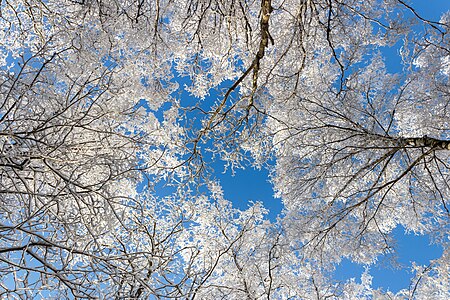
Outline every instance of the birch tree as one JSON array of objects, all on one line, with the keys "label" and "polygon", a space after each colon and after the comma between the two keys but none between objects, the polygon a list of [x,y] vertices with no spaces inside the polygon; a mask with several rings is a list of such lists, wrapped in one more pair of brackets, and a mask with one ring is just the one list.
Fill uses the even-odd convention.
[{"label": "birch tree", "polygon": [[[378,297],[419,298],[433,291],[437,298],[448,298],[448,258],[449,197],[448,172],[450,141],[448,134],[449,15],[445,13],[439,21],[425,19],[409,3],[401,0],[193,1],[127,1],[117,0],[49,1],[0,1],[1,44],[0,81],[0,250],[1,296],[9,298],[88,298],[288,299],[363,298]],[[381,254],[393,251],[392,230],[399,225],[418,234],[428,234],[445,248],[443,256],[424,268],[418,266],[410,288],[395,294],[371,289],[369,272],[363,273],[361,282],[334,283],[330,275],[335,264],[345,257],[362,264],[373,264]],[[269,168],[275,192],[285,207],[277,222],[265,221],[265,209],[258,203],[237,211],[223,195],[219,184],[208,173],[210,159],[221,160],[227,168],[254,167]],[[386,48],[403,43],[399,58],[404,69],[396,75],[386,69]],[[162,195],[161,185],[168,185],[169,195]]]}]

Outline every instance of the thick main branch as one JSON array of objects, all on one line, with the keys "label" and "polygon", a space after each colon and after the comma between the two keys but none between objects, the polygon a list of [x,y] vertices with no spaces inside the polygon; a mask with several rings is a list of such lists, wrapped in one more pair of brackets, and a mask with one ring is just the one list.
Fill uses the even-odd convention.
[{"label": "thick main branch", "polygon": [[424,147],[428,147],[443,150],[450,150],[450,140],[443,140],[430,137],[429,138],[426,134],[422,137],[414,138],[401,138],[399,143],[403,146]]}]

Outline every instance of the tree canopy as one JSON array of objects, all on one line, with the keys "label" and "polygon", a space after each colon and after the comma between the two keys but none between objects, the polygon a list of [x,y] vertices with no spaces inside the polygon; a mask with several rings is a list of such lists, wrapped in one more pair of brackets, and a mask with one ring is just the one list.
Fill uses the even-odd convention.
[{"label": "tree canopy", "polygon": [[[0,298],[17,299],[39,298],[52,299],[399,299],[450,299],[450,122],[450,11],[437,20],[425,19],[408,0],[68,0],[4,0],[0,2],[0,279]],[[428,235],[444,249],[442,256],[426,266],[415,266],[412,284],[397,293],[372,288],[369,270],[363,273],[360,281],[337,282],[332,275],[334,267],[345,258],[361,264],[373,264],[384,254],[396,252],[392,232],[398,225],[415,234]],[[233,207],[233,199],[226,199],[219,181],[210,171],[219,160],[228,172],[248,167],[268,169],[275,195],[282,201],[283,210],[276,220],[268,220],[263,203],[251,203],[246,210]],[[386,61],[395,60],[399,67],[391,69]]]}]

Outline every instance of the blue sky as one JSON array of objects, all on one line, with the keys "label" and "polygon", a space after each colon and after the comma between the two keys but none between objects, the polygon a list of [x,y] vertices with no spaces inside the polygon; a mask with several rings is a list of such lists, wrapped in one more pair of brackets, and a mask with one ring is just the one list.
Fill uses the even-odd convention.
[{"label": "blue sky", "polygon": [[[405,233],[403,228],[399,227],[393,231],[397,241],[396,247],[399,267],[395,268],[381,257],[378,264],[370,267],[370,273],[373,277],[373,287],[396,292],[403,288],[408,288],[412,274],[410,273],[411,263],[413,261],[420,265],[428,265],[431,260],[440,257],[443,249],[437,245],[431,245],[428,236],[417,236]],[[216,176],[220,181],[223,187],[225,197],[232,201],[236,208],[246,209],[250,201],[261,201],[270,212],[268,217],[273,221],[282,209],[281,200],[273,197],[273,191],[269,179],[267,170],[257,170],[250,168],[243,170],[236,170],[234,177],[229,171],[223,174],[223,168],[217,162]],[[443,12],[450,10],[450,0],[415,0],[409,2],[423,18],[438,22]],[[360,275],[364,270],[364,266],[352,263],[345,259],[336,269],[335,278],[339,280],[354,278],[359,282]],[[395,56],[398,49],[390,49],[390,54],[386,62],[388,70],[395,71],[401,70],[399,58]]]},{"label": "blue sky", "polygon": [[438,21],[443,12],[450,10],[450,0],[413,0],[407,2],[412,3],[412,5],[416,10],[423,18],[428,19],[435,21]]}]

